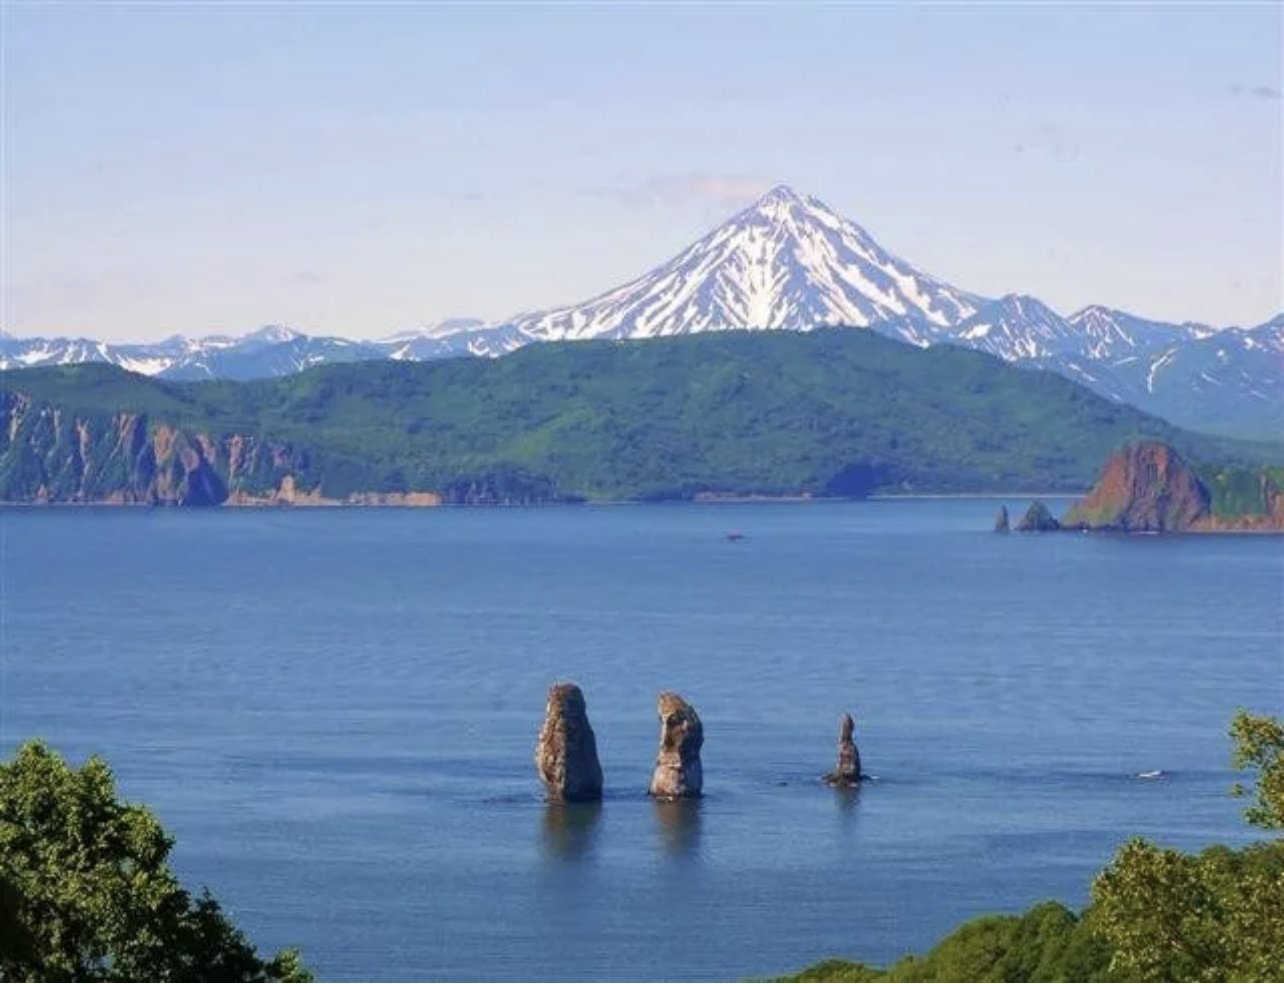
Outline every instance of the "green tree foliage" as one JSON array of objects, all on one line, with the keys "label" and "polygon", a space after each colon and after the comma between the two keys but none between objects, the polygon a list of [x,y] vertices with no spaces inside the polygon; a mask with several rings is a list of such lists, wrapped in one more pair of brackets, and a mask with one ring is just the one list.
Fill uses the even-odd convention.
[{"label": "green tree foliage", "polygon": [[1284,488],[1284,468],[1250,468],[1221,465],[1196,465],[1195,469],[1200,480],[1210,493],[1212,510],[1215,516],[1226,517],[1265,515],[1271,512],[1273,504]]},{"label": "green tree foliage", "polygon": [[[1236,714],[1231,727],[1231,735],[1235,745],[1233,764],[1240,769],[1253,769],[1256,773],[1256,788],[1255,801],[1246,811],[1246,818],[1250,824],[1267,829],[1284,829],[1284,723],[1274,718],[1252,715],[1242,710]],[[1242,786],[1237,785],[1233,791],[1236,795],[1245,795]]]},{"label": "green tree foliage", "polygon": [[1044,981],[1106,981],[1111,957],[1104,943],[1081,918],[1057,902],[1041,902],[1020,916],[986,916],[965,923],[923,956],[906,956],[884,971],[866,965],[839,960],[826,960],[784,980],[849,982]]},{"label": "green tree foliage", "polygon": [[118,800],[113,776],[105,762],[93,757],[77,770],[40,742],[25,744],[11,761],[0,764],[0,980],[302,981],[311,979],[295,951],[284,951],[269,960],[262,959],[206,892],[195,898],[182,888],[166,863],[173,843],[150,810]]},{"label": "green tree foliage", "polygon": [[[966,923],[922,957],[907,956],[886,970],[840,960],[823,961],[786,980],[799,981],[1238,981],[1284,980],[1284,839],[1261,843],[1237,851],[1219,845],[1194,856],[1136,838],[1124,845],[1093,883],[1091,904],[1079,918],[1058,903],[1042,902],[1021,916],[988,916]],[[1235,767],[1254,771],[1253,804],[1245,814],[1250,823],[1266,829],[1284,829],[1284,727],[1279,720],[1240,711],[1231,723]]]},{"label": "green tree foliage", "polygon": [[1250,981],[1279,979],[1284,972],[1284,843],[1259,844],[1238,852],[1220,846],[1194,856],[1136,839],[1125,845],[1094,883],[1089,919],[1113,952],[1111,970],[1116,979],[1134,981]]}]

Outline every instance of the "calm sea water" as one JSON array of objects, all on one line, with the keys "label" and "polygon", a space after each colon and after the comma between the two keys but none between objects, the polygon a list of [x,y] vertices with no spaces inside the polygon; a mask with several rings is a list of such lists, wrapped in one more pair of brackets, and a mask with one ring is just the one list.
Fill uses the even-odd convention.
[{"label": "calm sea water", "polygon": [[[992,535],[993,500],[854,503],[465,510],[238,511],[12,510],[0,514],[4,542],[0,746],[41,735],[74,759],[101,752],[114,765],[124,795],[151,804],[178,839],[174,862],[187,882],[208,885],[262,949],[298,944],[321,977],[377,979],[733,979],[784,972],[830,954],[881,962],[927,946],[963,919],[1052,897],[1082,904],[1093,872],[1133,832],[1186,848],[1248,839],[1229,787],[1227,720],[1238,705],[1281,712],[1281,540],[1267,537],[1139,538]],[[584,687],[607,779],[602,807],[567,811],[541,802],[531,757],[548,684],[566,678]],[[683,692],[705,720],[705,800],[659,807],[643,796],[656,746],[655,695],[664,688]],[[833,762],[838,715],[853,711],[866,770],[878,779],[842,796],[815,781]]]}]

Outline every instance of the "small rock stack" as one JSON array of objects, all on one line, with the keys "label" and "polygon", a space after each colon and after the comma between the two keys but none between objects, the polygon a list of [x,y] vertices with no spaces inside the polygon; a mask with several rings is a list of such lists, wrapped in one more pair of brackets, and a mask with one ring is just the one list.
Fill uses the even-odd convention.
[{"label": "small rock stack", "polygon": [[1044,502],[1036,499],[1015,527],[1016,532],[1053,532],[1061,529],[1060,523],[1054,517]]},{"label": "small rock stack", "polygon": [[851,713],[844,713],[840,721],[840,728],[838,740],[838,759],[835,769],[822,778],[825,783],[835,786],[853,786],[861,781],[861,763],[858,749],[853,739],[854,723]]}]

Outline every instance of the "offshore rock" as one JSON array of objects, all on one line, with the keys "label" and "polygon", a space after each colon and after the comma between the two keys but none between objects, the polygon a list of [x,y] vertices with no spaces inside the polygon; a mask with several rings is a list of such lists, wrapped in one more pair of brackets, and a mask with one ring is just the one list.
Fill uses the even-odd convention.
[{"label": "offshore rock", "polygon": [[1035,500],[1025,514],[1017,524],[1014,529],[1019,532],[1048,532],[1060,530],[1061,526],[1041,500]]},{"label": "offshore rock", "polygon": [[597,753],[595,736],[588,719],[585,700],[579,687],[572,683],[559,683],[550,688],[544,721],[535,751],[535,764],[550,801],[579,802],[601,800],[603,777]]},{"label": "offshore rock", "polygon": [[861,779],[861,763],[858,749],[853,738],[854,722],[850,713],[844,713],[841,719],[838,741],[838,759],[835,769],[822,778],[825,783],[835,786],[850,786],[859,783]]},{"label": "offshore rock", "polygon": [[700,754],[703,743],[702,723],[694,708],[676,693],[664,692],[659,695],[657,712],[661,722],[660,746],[649,790],[651,796],[663,799],[675,799],[700,796],[702,789],[702,766]]},{"label": "offshore rock", "polygon": [[1158,442],[1145,442],[1117,451],[1108,460],[1097,483],[1087,497],[1075,504],[1065,518],[1064,525],[1069,528],[1131,532],[1179,532],[1211,524],[1212,510],[1211,495],[1194,471],[1173,448]]},{"label": "offshore rock", "polygon": [[994,531],[1006,533],[1010,531],[1010,520],[1008,511],[1006,505],[1001,505],[996,515],[994,526]]}]

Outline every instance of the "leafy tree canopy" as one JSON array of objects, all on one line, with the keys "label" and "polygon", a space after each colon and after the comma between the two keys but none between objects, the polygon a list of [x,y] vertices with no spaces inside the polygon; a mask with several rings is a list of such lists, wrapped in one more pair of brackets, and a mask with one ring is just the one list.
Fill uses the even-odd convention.
[{"label": "leafy tree canopy", "polygon": [[229,921],[208,891],[195,898],[182,888],[167,864],[173,841],[149,809],[118,800],[112,772],[102,760],[93,757],[77,770],[40,742],[28,742],[10,762],[0,763],[0,980],[310,981],[296,951],[286,950],[265,961]]},{"label": "leafy tree canopy", "polygon": [[[1255,803],[1246,810],[1246,819],[1253,825],[1267,829],[1284,829],[1284,723],[1271,717],[1255,716],[1241,709],[1232,721],[1231,735],[1235,744],[1234,764],[1237,769],[1253,769],[1257,774]],[[1232,791],[1237,795],[1244,795],[1243,787],[1238,785]]]}]

